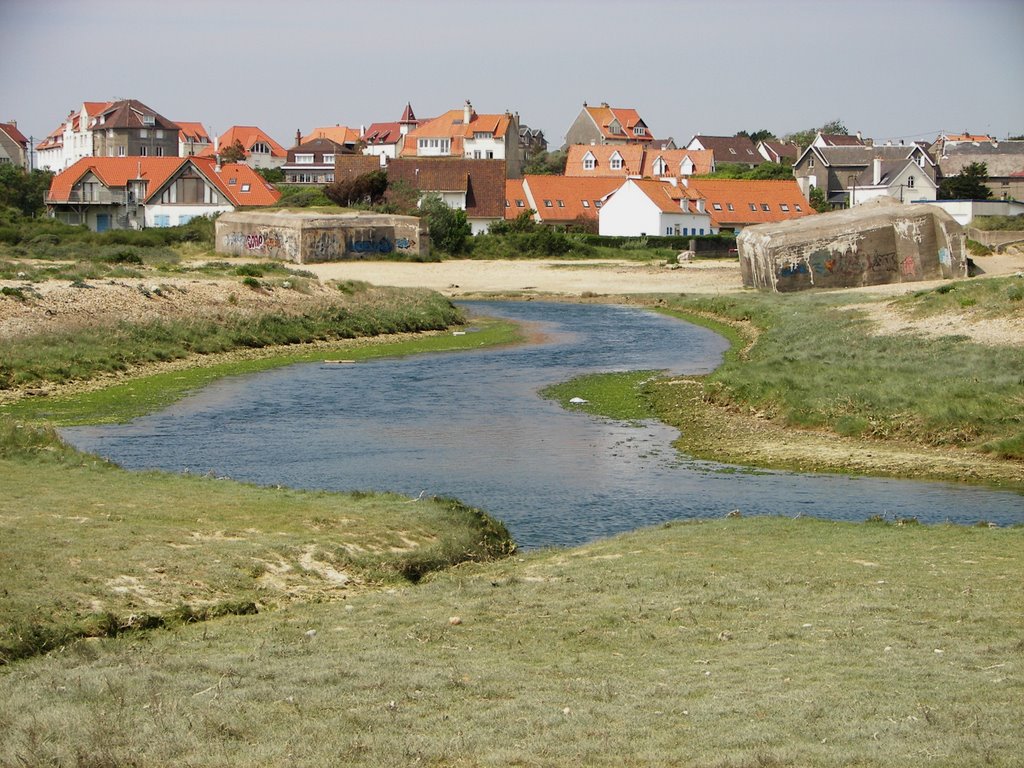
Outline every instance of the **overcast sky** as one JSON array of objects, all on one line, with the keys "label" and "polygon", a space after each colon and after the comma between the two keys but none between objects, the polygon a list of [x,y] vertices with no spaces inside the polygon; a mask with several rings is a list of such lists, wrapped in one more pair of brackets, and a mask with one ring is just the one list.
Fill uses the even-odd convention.
[{"label": "overcast sky", "polygon": [[836,120],[874,139],[933,139],[938,132],[968,130],[1004,138],[1024,131],[1024,0],[775,0],[501,0],[288,0],[163,0],[0,0],[0,121],[16,120],[21,131],[39,141],[84,101],[136,98],[171,120],[202,122],[213,136],[233,125],[258,125],[285,146],[292,146],[296,129],[338,124],[354,127],[398,119],[408,100],[419,117],[433,117],[470,99],[478,113],[518,112],[523,123],[542,130],[556,149],[584,103],[636,108],[657,138],[673,137],[680,146],[696,133],[724,135],[767,128],[781,135]]}]

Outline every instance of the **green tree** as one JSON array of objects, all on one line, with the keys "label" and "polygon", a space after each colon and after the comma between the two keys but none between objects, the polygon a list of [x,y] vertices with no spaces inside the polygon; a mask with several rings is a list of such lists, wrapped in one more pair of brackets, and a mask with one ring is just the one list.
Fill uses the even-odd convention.
[{"label": "green tree", "polygon": [[828,212],[829,208],[825,193],[820,187],[815,186],[810,189],[809,200],[811,206],[820,213]]},{"label": "green tree", "polygon": [[985,200],[991,198],[992,194],[991,190],[985,183],[988,177],[987,163],[973,162],[963,168],[958,174],[944,178],[940,183],[938,194],[939,199]]},{"label": "green tree", "polygon": [[234,143],[224,148],[219,150],[220,159],[222,163],[233,163],[242,162],[246,156],[246,150],[237,138]]},{"label": "green tree", "polygon": [[836,119],[825,123],[819,128],[812,128],[806,129],[789,134],[783,138],[787,141],[796,144],[802,152],[811,144],[819,131],[824,134],[831,135],[849,135],[849,131],[841,120]]},{"label": "green tree", "polygon": [[771,139],[777,139],[776,135],[771,131],[767,129],[761,129],[751,132],[745,131],[739,131],[736,135],[737,137],[744,136],[749,138],[752,142],[756,144],[761,141]]},{"label": "green tree", "polygon": [[703,178],[762,180],[780,179],[784,180],[793,178],[792,168],[790,164],[765,162],[751,168],[743,164],[729,163],[717,164],[715,173],[702,176]]},{"label": "green tree", "polygon": [[0,166],[0,208],[11,207],[16,209],[24,216],[35,216],[45,211],[45,197],[49,189],[53,175],[50,171],[34,170],[28,173],[24,168],[6,162]]},{"label": "green tree", "polygon": [[460,254],[465,250],[466,242],[472,231],[464,210],[449,208],[438,195],[428,195],[421,200],[420,209],[422,216],[426,218],[433,246],[439,250],[452,255]]},{"label": "green tree", "polygon": [[375,205],[383,202],[388,186],[387,174],[381,170],[376,170],[351,179],[342,179],[328,185],[324,189],[324,194],[337,205],[345,207],[356,204]]},{"label": "green tree", "polygon": [[279,168],[259,168],[255,169],[257,173],[263,177],[266,182],[274,184],[284,182],[285,176],[283,169]]},{"label": "green tree", "polygon": [[523,166],[523,173],[529,175],[560,175],[564,174],[567,158],[567,152],[563,151],[547,152],[540,150],[529,156]]}]

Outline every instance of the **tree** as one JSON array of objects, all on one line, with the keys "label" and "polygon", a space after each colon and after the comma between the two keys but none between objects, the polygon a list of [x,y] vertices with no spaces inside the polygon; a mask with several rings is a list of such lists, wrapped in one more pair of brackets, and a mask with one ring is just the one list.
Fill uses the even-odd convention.
[{"label": "tree", "polygon": [[388,181],[385,172],[381,170],[376,170],[351,179],[342,179],[328,185],[324,189],[324,194],[337,205],[347,207],[354,204],[375,205],[383,202],[388,186]]},{"label": "tree", "polygon": [[809,203],[817,212],[822,213],[827,212],[829,209],[825,193],[820,187],[815,186],[811,188],[809,196]]},{"label": "tree", "polygon": [[259,168],[255,169],[257,173],[263,177],[268,183],[280,183],[285,181],[285,174],[283,169],[279,168]]},{"label": "tree", "polygon": [[829,135],[849,135],[849,131],[841,120],[838,119],[827,122],[819,128],[814,128],[806,129],[789,134],[784,137],[785,140],[797,145],[802,150],[806,149],[813,141],[819,131],[824,134]]},{"label": "tree", "polygon": [[220,159],[222,163],[237,163],[243,161],[246,156],[246,152],[240,140],[236,139],[234,143],[225,148],[219,150]]},{"label": "tree", "polygon": [[938,192],[938,199],[985,200],[991,198],[992,194],[991,190],[985,183],[988,177],[987,163],[974,162],[962,168],[958,174],[944,178],[940,184]]},{"label": "tree", "polygon": [[24,216],[35,216],[45,211],[45,197],[49,189],[53,175],[50,171],[35,170],[28,172],[20,166],[7,163],[0,165],[0,208],[11,207],[16,209]]},{"label": "tree", "polygon": [[755,144],[761,141],[771,139],[777,139],[776,135],[771,131],[767,129],[761,129],[753,132],[741,131],[737,132],[736,136],[739,137],[743,136],[748,138]]},{"label": "tree", "polygon": [[472,230],[464,210],[449,208],[438,195],[428,195],[422,199],[420,206],[422,216],[426,218],[433,247],[452,255],[461,253],[465,248],[467,238],[471,235]]},{"label": "tree", "polygon": [[526,161],[523,168],[523,173],[530,175],[560,175],[564,174],[567,158],[567,152],[563,151],[549,152],[538,150],[531,155]]}]

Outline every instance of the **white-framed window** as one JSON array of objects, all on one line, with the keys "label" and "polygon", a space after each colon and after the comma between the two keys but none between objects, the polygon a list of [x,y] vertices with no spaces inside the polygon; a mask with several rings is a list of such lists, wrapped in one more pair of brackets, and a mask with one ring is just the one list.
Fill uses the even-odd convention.
[{"label": "white-framed window", "polygon": [[323,163],[326,164],[333,165],[335,162],[335,153],[327,153],[323,155]]},{"label": "white-framed window", "polygon": [[735,149],[731,147],[729,149],[730,154],[734,155],[737,154]]},{"label": "white-framed window", "polygon": [[802,209],[800,204],[794,204],[794,207],[797,212],[802,212]]},{"label": "white-framed window", "polygon": [[621,155],[616,151],[611,157],[609,163],[611,170],[621,170],[623,166],[623,160]]},{"label": "white-framed window", "polygon": [[589,201],[584,199],[585,200],[581,200],[582,207],[584,208],[588,208],[591,206],[590,205]]},{"label": "white-framed window", "polygon": [[299,154],[297,153],[295,156],[295,160],[296,164],[313,164],[314,160],[314,155],[311,153],[305,154],[307,153]]},{"label": "white-framed window", "polygon": [[667,169],[667,164],[662,157],[659,156],[655,161],[653,167],[653,171],[656,176],[660,176],[664,175]]},{"label": "white-framed window", "polygon": [[727,203],[727,209],[730,211],[734,211],[734,205],[731,203]]},{"label": "white-framed window", "polygon": [[474,132],[473,139],[493,139],[493,132]]},{"label": "white-framed window", "polygon": [[520,199],[516,199],[516,207],[521,208],[525,207],[524,201]]},{"label": "white-framed window", "polygon": [[241,192],[249,192],[250,190],[250,184],[246,183],[241,185]]},{"label": "white-framed window", "polygon": [[790,210],[788,204],[780,204],[780,207],[783,212],[787,212]]},{"label": "white-framed window", "polygon": [[544,207],[549,208],[553,207],[552,201],[549,199],[545,199],[544,202]]},{"label": "white-framed window", "polygon": [[158,139],[163,139],[164,137],[164,131],[161,129],[157,129],[155,132],[157,140]]},{"label": "white-framed window", "polygon": [[505,207],[510,209],[511,205],[508,199],[505,200],[505,201]]},{"label": "white-framed window", "polygon": [[906,186],[909,188],[914,188],[915,184],[915,178],[912,174],[907,177],[907,181]]},{"label": "white-framed window", "polygon": [[494,159],[494,152],[490,150],[486,151],[486,159]]},{"label": "white-framed window", "polygon": [[672,226],[668,226],[667,225],[665,235],[669,236],[673,235],[674,230]]},{"label": "white-framed window", "polygon": [[808,168],[813,170],[814,166],[814,158],[812,154],[810,157],[809,155]]},{"label": "white-framed window", "polygon": [[164,147],[162,146],[159,146],[155,147],[155,155],[159,157],[165,156],[164,155]]},{"label": "white-framed window", "polygon": [[769,212],[770,208],[769,204],[765,203],[762,203],[761,206],[762,211]]},{"label": "white-framed window", "polygon": [[749,203],[749,207],[751,211],[757,211],[757,207],[755,203]]},{"label": "white-framed window", "polygon": [[254,142],[249,151],[253,153],[262,154],[270,154],[271,150],[270,146],[266,142],[258,141]]},{"label": "white-framed window", "polygon": [[559,208],[563,208],[566,206],[565,205],[563,200],[560,199],[556,201]]},{"label": "white-framed window", "polygon": [[715,202],[714,204],[713,202],[713,209],[717,211],[721,211],[722,207],[720,203]]},{"label": "white-framed window", "polygon": [[602,207],[602,202],[599,200],[595,200],[594,203],[595,204],[595,208],[599,208],[598,209]]},{"label": "white-framed window", "polygon": [[635,136],[643,136],[645,133],[643,126],[638,125],[634,127],[633,132]]},{"label": "white-framed window", "polygon": [[474,150],[472,154],[474,160],[475,159],[481,159],[482,155],[481,150]]},{"label": "white-framed window", "polygon": [[142,130],[141,128],[139,134],[140,138],[147,138],[148,136],[148,130],[144,128]]},{"label": "white-framed window", "polygon": [[583,159],[583,166],[584,170],[594,170],[596,166],[596,158],[592,153],[588,152]]},{"label": "white-framed window", "polygon": [[142,124],[144,125],[151,126],[155,125],[155,117],[152,115],[142,115]]}]

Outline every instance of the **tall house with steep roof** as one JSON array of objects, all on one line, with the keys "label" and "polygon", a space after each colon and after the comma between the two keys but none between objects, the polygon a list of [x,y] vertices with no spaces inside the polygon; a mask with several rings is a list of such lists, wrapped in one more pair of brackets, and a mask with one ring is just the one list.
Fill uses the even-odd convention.
[{"label": "tall house with steep roof", "polygon": [[124,157],[129,156],[178,157],[180,129],[177,124],[161,115],[143,103],[134,99],[125,99],[110,104],[89,120],[89,128],[93,137],[93,155],[97,157]]},{"label": "tall house with steep roof", "polygon": [[612,108],[606,102],[597,107],[590,107],[585,101],[582,110],[567,132],[566,141],[562,148],[564,150],[573,145],[625,144],[649,144],[654,140],[651,132],[636,110],[624,108]]},{"label": "tall house with steep roof", "polygon": [[451,110],[432,120],[424,122],[408,133],[399,155],[401,158],[422,157],[449,158],[471,160],[504,160],[507,178],[519,178],[522,173],[522,150],[519,143],[519,116],[507,111],[503,114],[480,114],[474,110],[471,103],[467,100],[462,110]]},{"label": "tall house with steep roof", "polygon": [[5,123],[0,123],[0,164],[13,164],[28,169],[29,165],[29,140],[18,130],[16,120]]}]

